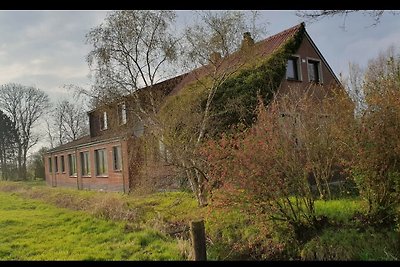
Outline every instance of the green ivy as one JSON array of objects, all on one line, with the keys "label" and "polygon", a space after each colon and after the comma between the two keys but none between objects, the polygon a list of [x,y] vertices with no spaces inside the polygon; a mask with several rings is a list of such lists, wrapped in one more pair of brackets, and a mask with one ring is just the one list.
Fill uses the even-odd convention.
[{"label": "green ivy", "polygon": [[[295,35],[284,43],[281,47],[272,54],[265,58],[256,58],[236,74],[228,78],[218,89],[214,97],[212,105],[210,123],[208,129],[208,135],[211,137],[227,131],[232,127],[240,123],[248,127],[253,123],[255,118],[258,94],[263,98],[264,104],[268,104],[277,90],[285,74],[286,68],[286,63],[290,55],[294,54],[298,49],[303,39],[305,30],[303,24]],[[193,121],[188,118],[191,116],[197,116],[204,110],[207,97],[207,90],[203,86],[198,84],[200,82],[194,82],[183,88],[180,93],[169,98],[160,113],[162,121],[166,124],[175,123],[179,123],[180,126],[185,125],[190,128],[197,127],[192,123],[200,118]],[[205,83],[207,78],[203,78],[202,82]]]},{"label": "green ivy", "polygon": [[214,130],[214,135],[228,130],[233,125],[241,123],[248,127],[254,122],[257,103],[257,94],[261,96],[266,106],[269,103],[284,77],[286,69],[286,63],[289,57],[297,51],[304,36],[304,27],[302,27],[293,38],[290,39],[274,53],[264,60],[257,66],[253,68],[243,70],[237,76],[232,77],[220,86],[214,98],[213,107],[213,114],[212,125],[210,128]]}]

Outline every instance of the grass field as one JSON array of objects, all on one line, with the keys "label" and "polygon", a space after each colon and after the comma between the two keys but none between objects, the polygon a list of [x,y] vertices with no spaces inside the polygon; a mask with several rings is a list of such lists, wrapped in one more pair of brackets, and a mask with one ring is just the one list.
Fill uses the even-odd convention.
[{"label": "grass field", "polygon": [[163,192],[144,195],[112,193],[49,187],[42,182],[16,182],[0,181],[0,260],[187,260],[193,258],[188,227],[190,221],[203,218],[205,222],[207,241],[207,259],[212,260],[286,260],[290,259],[305,260],[399,260],[400,258],[397,226],[372,228],[354,220],[354,214],[366,211],[365,201],[357,197],[349,197],[327,201],[318,200],[314,203],[317,216],[326,216],[329,223],[315,233],[304,243],[293,242],[293,234],[289,228],[283,224],[270,222],[254,214],[248,213],[234,206],[211,206],[199,208],[192,194],[188,192]]},{"label": "grass field", "polygon": [[157,231],[149,229],[132,232],[125,231],[125,224],[121,222],[115,222],[99,219],[80,211],[74,211],[60,208],[37,201],[22,198],[13,193],[0,192],[0,260],[181,260],[182,256],[177,245],[177,241]]}]

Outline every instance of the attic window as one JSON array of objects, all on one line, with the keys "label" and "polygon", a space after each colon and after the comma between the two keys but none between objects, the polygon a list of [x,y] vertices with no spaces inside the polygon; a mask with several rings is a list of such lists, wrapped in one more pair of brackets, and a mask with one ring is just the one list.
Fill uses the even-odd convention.
[{"label": "attic window", "polygon": [[319,60],[313,60],[309,59],[307,60],[309,81],[312,82],[318,83],[322,83],[322,75],[321,71],[320,62]]},{"label": "attic window", "polygon": [[118,111],[117,109],[118,115],[118,121],[119,125],[121,125],[126,124],[127,120],[126,111],[126,107],[125,103],[120,103],[118,106]]},{"label": "attic window", "polygon": [[294,80],[299,81],[301,80],[300,71],[299,57],[293,56],[289,58],[287,64],[286,76],[287,80]]},{"label": "attic window", "polygon": [[100,128],[101,130],[105,130],[108,129],[107,116],[107,112],[104,111],[102,115],[100,115]]}]

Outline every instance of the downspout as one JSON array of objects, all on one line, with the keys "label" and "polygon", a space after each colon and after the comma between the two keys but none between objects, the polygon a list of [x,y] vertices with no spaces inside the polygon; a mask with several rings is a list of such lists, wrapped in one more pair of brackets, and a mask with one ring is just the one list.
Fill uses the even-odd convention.
[{"label": "downspout", "polygon": [[126,189],[125,178],[126,180],[124,173],[124,164],[123,157],[124,159],[123,154],[123,149],[121,139],[119,141],[121,149],[121,165],[122,169],[121,167],[122,175],[123,187],[123,191],[125,194],[127,190]]},{"label": "downspout", "polygon": [[78,162],[77,147],[75,147],[75,164],[77,179],[77,186],[78,190],[83,189],[81,188],[80,187],[80,171],[78,169]]},{"label": "downspout", "polygon": [[52,187],[56,187],[55,178],[56,180],[55,175],[55,166],[54,162],[53,153],[50,154],[51,160],[51,170],[52,170],[51,174],[52,180],[51,178],[51,183]]}]

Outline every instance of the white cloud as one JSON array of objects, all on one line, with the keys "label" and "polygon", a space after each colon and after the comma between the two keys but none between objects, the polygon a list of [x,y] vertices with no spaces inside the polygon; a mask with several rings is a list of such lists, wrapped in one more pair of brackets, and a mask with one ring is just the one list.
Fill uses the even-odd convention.
[{"label": "white cloud", "polygon": [[90,49],[85,43],[85,34],[93,27],[98,25],[105,17],[107,11],[0,11],[0,34],[4,37],[0,46],[0,84],[12,82],[30,85],[34,85],[48,93],[56,90],[60,92],[64,90],[62,86],[67,83],[71,83],[79,85],[86,85],[90,82],[87,77],[89,70],[85,58]]},{"label": "white cloud", "polygon": [[[70,96],[72,93],[63,88],[63,84],[74,84],[87,87],[91,81],[87,78],[89,71],[85,58],[91,47],[85,44],[85,36],[88,31],[103,22],[109,11],[100,10],[98,11],[0,11],[0,84],[12,82],[35,86],[47,92],[53,102],[61,98]],[[346,75],[349,61],[365,65],[369,59],[377,56],[380,50],[384,50],[391,45],[400,43],[400,16],[387,16],[375,27],[368,27],[372,22],[371,18],[358,13],[347,17],[345,31],[340,28],[343,23],[343,18],[339,17],[329,18],[313,23],[307,23],[306,28],[314,41],[337,75],[342,72]],[[295,11],[261,11],[263,23],[269,22],[267,27],[268,35],[274,34],[299,23],[304,19],[295,16]],[[190,12],[182,11],[177,15],[184,14],[183,18],[177,20],[181,23],[192,23]]]}]

